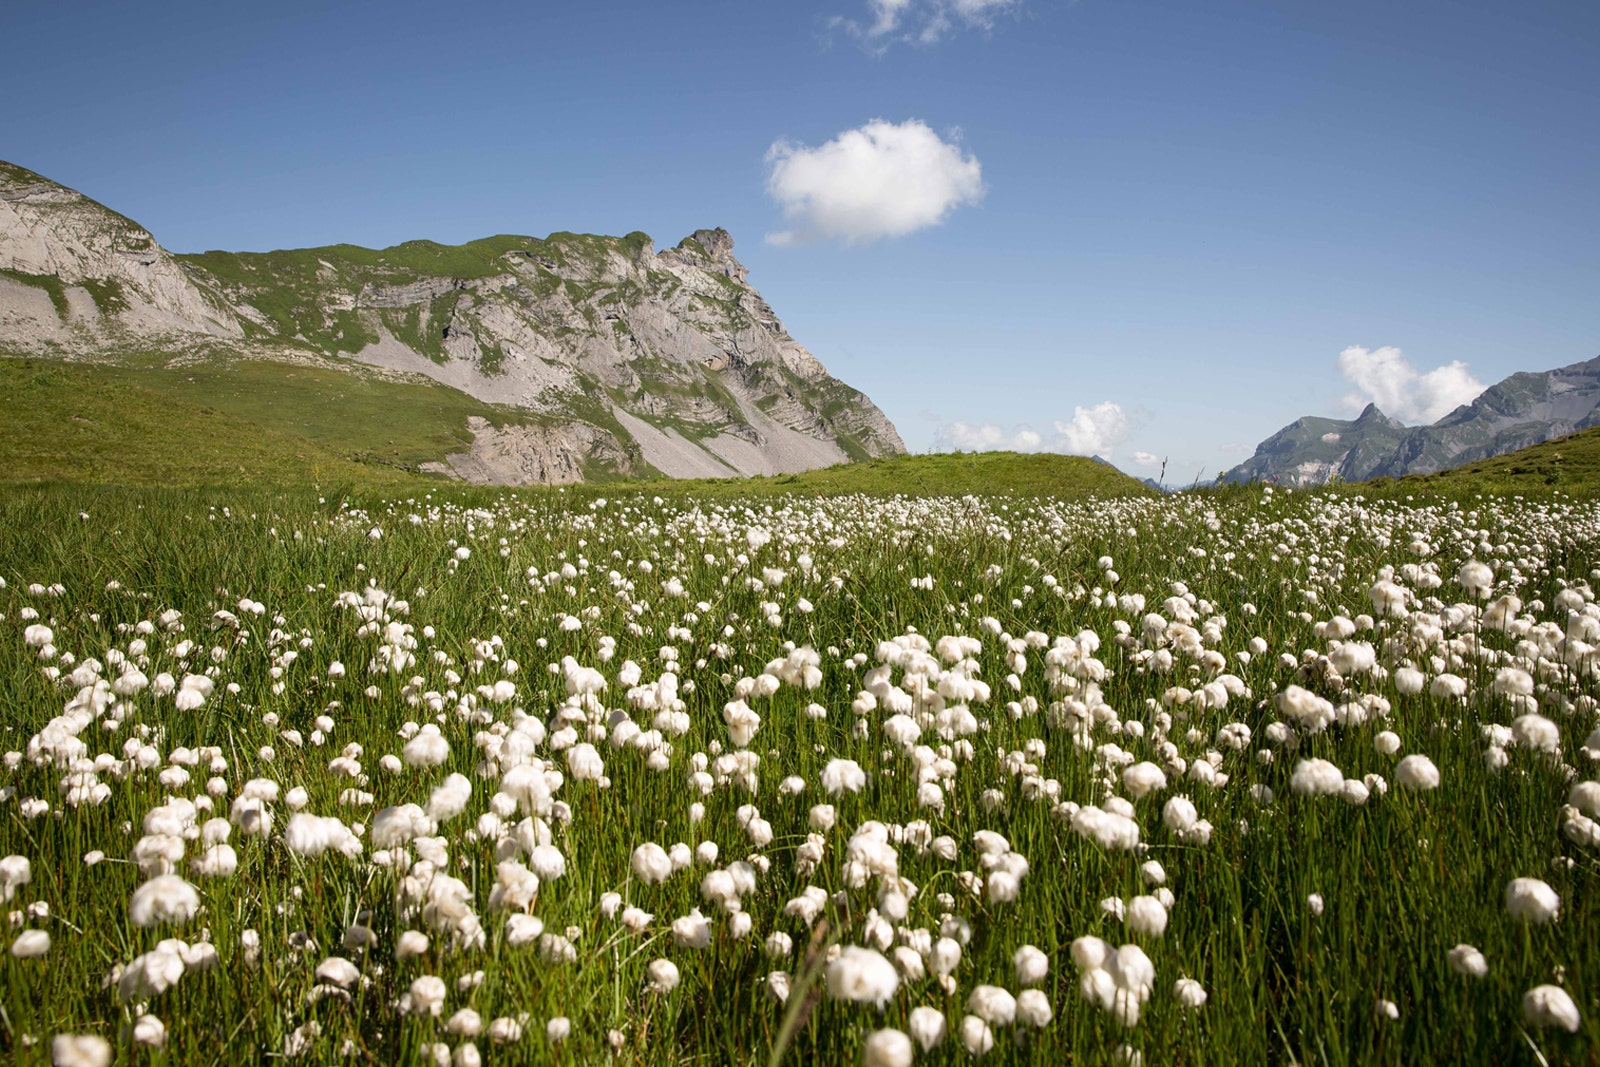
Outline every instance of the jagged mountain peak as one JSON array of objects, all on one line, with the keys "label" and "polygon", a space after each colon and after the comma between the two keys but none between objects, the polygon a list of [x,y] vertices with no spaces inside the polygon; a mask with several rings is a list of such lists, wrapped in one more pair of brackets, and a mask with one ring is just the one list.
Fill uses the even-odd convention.
[{"label": "jagged mountain peak", "polygon": [[1428,426],[1408,427],[1384,415],[1371,403],[1351,422],[1304,416],[1262,443],[1250,459],[1224,475],[1224,481],[1270,481],[1293,485],[1317,485],[1333,480],[1363,481],[1374,477],[1429,473],[1499,455],[1600,424],[1600,357],[1548,371],[1514,373],[1476,397]]}]

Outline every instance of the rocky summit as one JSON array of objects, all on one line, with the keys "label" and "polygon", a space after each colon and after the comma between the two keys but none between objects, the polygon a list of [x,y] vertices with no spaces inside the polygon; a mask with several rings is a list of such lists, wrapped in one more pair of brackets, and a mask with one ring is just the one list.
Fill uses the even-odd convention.
[{"label": "rocky summit", "polygon": [[1303,417],[1261,443],[1251,458],[1223,475],[1223,482],[1263,481],[1298,487],[1436,472],[1511,452],[1600,424],[1600,356],[1587,361],[1544,372],[1521,372],[1510,376],[1429,426],[1408,427],[1389,417],[1370,403],[1356,420]]},{"label": "rocky summit", "polygon": [[473,482],[508,484],[570,483],[598,476],[716,477],[793,472],[905,451],[893,425],[866,396],[837,379],[791,335],[749,280],[726,230],[704,229],[659,252],[643,232],[616,238],[555,232],[546,238],[501,235],[453,247],[419,240],[379,250],[346,245],[257,253],[170,254],[145,228],[81,194],[15,165],[0,163],[0,354],[114,361],[157,354],[173,366],[198,361],[268,360],[336,368],[348,374],[427,382],[495,406],[495,416],[469,419],[471,446],[432,467]]}]

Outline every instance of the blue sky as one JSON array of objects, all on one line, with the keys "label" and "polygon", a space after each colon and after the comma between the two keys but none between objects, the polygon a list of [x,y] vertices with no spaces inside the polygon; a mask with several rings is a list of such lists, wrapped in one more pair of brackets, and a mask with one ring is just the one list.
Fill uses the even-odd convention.
[{"label": "blue sky", "polygon": [[[4,9],[0,155],[86,192],[145,224],[173,251],[466,240],[498,232],[650,232],[662,246],[701,226],[727,226],[756,283],[797,338],[890,414],[913,451],[986,440],[1097,449],[1142,475],[1136,457],[1170,457],[1169,481],[1211,474],[1241,460],[1258,441],[1300,414],[1350,415],[1367,398],[1418,419],[1513,372],[1568,364],[1600,354],[1600,6],[1574,3],[1237,3],[1230,0],[824,0],[818,3],[473,3],[13,4]],[[884,137],[855,136],[852,167],[820,148],[879,119]]]}]

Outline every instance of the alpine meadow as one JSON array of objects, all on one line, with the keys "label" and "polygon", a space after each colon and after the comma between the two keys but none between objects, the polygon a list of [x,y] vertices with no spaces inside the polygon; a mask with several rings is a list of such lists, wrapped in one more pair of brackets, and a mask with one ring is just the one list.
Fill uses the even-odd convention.
[{"label": "alpine meadow", "polygon": [[0,19],[0,857],[0,1065],[64,1067],[1600,1067],[1600,89],[1600,3],[971,0],[213,3],[68,1],[3,9]]}]

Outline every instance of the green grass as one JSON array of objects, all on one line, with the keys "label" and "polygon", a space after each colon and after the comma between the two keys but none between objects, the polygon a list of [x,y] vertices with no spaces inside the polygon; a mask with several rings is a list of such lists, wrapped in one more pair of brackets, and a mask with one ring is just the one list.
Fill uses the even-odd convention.
[{"label": "green grass", "polygon": [[[405,485],[406,473],[470,446],[467,418],[478,416],[503,427],[527,416],[478,402],[457,390],[364,378],[324,368],[252,359],[173,366],[149,354],[119,363],[63,363],[0,357],[0,450],[10,462],[0,471],[0,482],[94,482],[139,485],[308,485],[315,483]],[[1150,491],[1111,467],[1071,456],[1024,456],[1014,453],[972,453],[874,459],[798,474],[719,480],[641,480],[588,464],[589,494],[628,488],[680,496],[836,496],[841,493],[1042,496],[1147,496]],[[633,443],[602,401],[575,396],[567,415],[609,431],[626,451]],[[415,485],[435,485],[437,478],[419,477]],[[651,469],[636,455],[634,469]]]},{"label": "green grass", "polygon": [[304,438],[346,456],[365,457],[392,466],[414,468],[470,447],[472,436],[467,427],[468,417],[479,416],[498,426],[522,420],[516,412],[477,401],[460,391],[435,385],[398,382],[329,369],[261,360],[206,362],[171,368],[157,361],[154,365],[107,367],[100,373],[170,395],[189,403],[209,407],[267,429]]},{"label": "green grass", "polygon": [[[136,384],[132,376],[107,368],[46,361],[0,359],[0,481],[11,483],[74,481],[129,485],[205,485],[416,484],[416,480],[377,461],[361,462],[333,447],[217,409],[197,400]],[[257,395],[246,406],[271,403]]]},{"label": "green grass", "polygon": [[[1485,499],[1471,509],[1314,493],[922,502],[857,496],[816,500],[689,496],[656,502],[650,492],[508,494],[449,488],[321,492],[236,487],[195,491],[53,485],[0,490],[1,749],[22,752],[79,689],[44,672],[127,655],[148,675],[214,672],[216,693],[191,712],[145,689],[97,712],[80,734],[88,756],[153,746],[155,767],[97,776],[111,788],[102,807],[66,804],[62,769],[23,758],[0,766],[0,854],[29,856],[34,876],[7,906],[53,939],[47,960],[20,960],[0,947],[0,1060],[41,1065],[57,1032],[103,1034],[125,1061],[196,1065],[275,1060],[294,1029],[318,1023],[304,1062],[413,1063],[464,1006],[490,1019],[527,1012],[526,1036],[508,1049],[477,1040],[487,1063],[860,1063],[867,1033],[905,1025],[912,1006],[938,1007],[955,1030],[978,983],[1017,989],[1010,958],[1025,943],[1047,954],[1053,1023],[1037,1032],[998,1026],[987,1064],[1110,1063],[1125,1043],[1151,1064],[1593,1063],[1600,1039],[1600,862],[1559,830],[1570,775],[1595,776],[1581,748],[1595,713],[1554,711],[1556,700],[1593,692],[1594,680],[1551,665],[1538,699],[1562,730],[1556,760],[1516,748],[1499,775],[1484,766],[1481,727],[1516,714],[1488,683],[1516,652],[1514,634],[1453,630],[1423,651],[1456,656],[1473,689],[1465,702],[1398,693],[1391,676],[1351,677],[1351,686],[1389,701],[1388,717],[1271,743],[1272,696],[1298,677],[1277,656],[1333,647],[1316,627],[1341,609],[1357,612],[1379,567],[1411,561],[1405,536],[1426,530],[1445,579],[1483,536],[1518,566],[1530,622],[1554,618],[1556,593],[1600,565],[1595,507]],[[128,860],[147,812],[170,795],[197,796],[213,774],[227,785],[216,814],[255,776],[307,790],[306,812],[371,825],[377,808],[418,802],[452,771],[474,783],[467,810],[440,830],[488,936],[482,948],[395,956],[397,934],[430,925],[397,904],[398,872],[360,859],[297,857],[280,836],[294,811],[281,799],[271,837],[230,836],[241,866],[232,878],[195,878],[206,912],[183,926],[134,927],[125,908],[142,876]],[[524,712],[548,721],[567,698],[556,664],[569,654],[610,681],[584,730],[622,712],[649,726],[617,675],[629,658],[654,682],[672,645],[689,725],[660,773],[639,752],[598,741],[610,788],[568,777],[555,793],[572,815],[550,826],[567,874],[545,882],[532,909],[552,932],[577,927],[575,963],[552,963],[505,943],[487,899],[499,856],[474,830],[496,787],[479,769],[494,735]],[[868,819],[899,827],[918,818],[957,843],[953,862],[897,842],[899,874],[917,887],[902,926],[939,936],[947,912],[971,925],[949,998],[929,979],[904,981],[882,1011],[801,991],[807,948],[860,943],[879,888],[846,880],[847,840]],[[882,734],[887,711],[851,711],[879,643],[913,628],[930,639],[959,632],[982,641],[971,670],[993,687],[966,756],[925,725],[922,743],[952,751],[942,810],[917,807],[915,764]],[[818,650],[821,684],[759,699],[760,790],[714,789],[691,824],[690,758],[730,746],[721,714],[739,676],[758,674],[788,643]],[[1106,851],[1074,832],[1041,788],[1079,805],[1104,799],[1108,753],[1158,760],[1163,736],[1191,766],[1216,750],[1223,787],[1172,774],[1165,790],[1132,802],[1147,852]],[[629,876],[630,851],[642,842],[717,842],[720,866],[759,852],[772,864],[742,903],[754,933],[738,941],[699,891],[704,865],[650,887]],[[134,1015],[101,980],[167,936],[198,940],[205,931],[220,955],[216,969],[187,975],[143,1008],[167,1024],[165,1053],[134,1050],[124,1032]],[[1219,670],[1172,643],[1173,672],[1145,668],[1142,610],[1160,610],[1179,579],[1194,595],[1205,642],[1252,692],[1222,707],[1176,702],[1173,686],[1196,688]],[[1288,783],[1296,759],[1313,756],[1393,782],[1395,761],[1373,747],[1381,728],[1440,766],[1440,789],[1376,796],[1363,806],[1293,795]],[[1133,1028],[1082,1000],[1068,946],[1086,934],[1141,945],[1156,967],[1155,989]],[[1077,726],[1066,702],[1090,696],[1085,682],[1063,683],[1036,648],[1019,664],[982,617],[1009,634],[1100,635],[1102,711]],[[394,674],[369,672],[382,638],[335,598],[374,584],[410,602],[388,619],[411,628],[417,660]],[[964,889],[976,830],[999,831],[1031,865],[1014,904]],[[1148,892],[1139,864],[1160,861],[1175,900],[1164,936],[1128,933],[1098,902]],[[350,1001],[311,998],[315,965],[340,947],[359,915],[377,935]],[[443,766],[392,774],[379,768],[406,721],[437,722],[451,746]],[[1556,982],[1574,994],[1584,1019],[1576,1035],[1525,1026],[1519,1002],[1531,985]],[[1556,925],[1521,927],[1500,903],[1508,879],[1544,878],[1563,900]],[[390,1006],[420,975],[439,975],[450,989],[441,1019],[398,1016]],[[1209,843],[1183,842],[1162,826],[1161,804],[1181,792],[1214,827]],[[812,803],[838,809],[815,873],[796,871]],[[182,786],[156,780],[176,747],[219,746],[226,769],[201,762]],[[827,797],[820,776],[830,759],[854,759],[870,776],[861,793]],[[600,916],[600,894],[614,890],[656,916],[642,935]],[[709,949],[677,947],[667,926],[699,905],[715,922]],[[813,930],[782,910],[807,883],[839,895]],[[1457,941],[1477,945],[1490,963],[1481,982],[1451,974],[1445,955]],[[679,965],[684,984],[666,996],[645,989],[645,965],[661,956]],[[1105,605],[1099,556],[1112,555],[1120,593],[1144,595],[1146,608]],[[43,658],[22,637],[35,612],[73,662]],[[1200,980],[1210,999],[1197,1013],[1181,1010],[1171,991],[1180,975]],[[737,817],[748,802],[772,825],[772,843],[754,849]],[[794,972],[797,994],[782,1006],[762,991],[769,970]],[[1383,623],[1351,639],[1409,641],[1412,620]],[[332,774],[328,763],[354,743],[365,783]],[[954,1035],[918,1064],[970,1064]],[[552,1049],[543,1024],[557,1014],[572,1019],[570,1042]],[[774,929],[794,936],[794,953],[769,959],[761,942]],[[266,615],[212,621],[244,597],[263,602]],[[238,948],[243,930],[259,930],[265,952],[254,968]],[[515,701],[493,705],[476,688],[510,677]],[[1253,739],[1238,750],[1217,741],[1222,726],[1243,723]],[[426,692],[451,693],[438,720],[420,703]],[[44,798],[52,812],[28,819],[20,801]],[[1258,635],[1270,649],[1244,663],[1237,655]],[[808,783],[798,798],[776,788],[790,774]],[[562,630],[558,617],[589,611],[581,630]],[[372,803],[341,804],[349,787],[373,792]],[[334,721],[323,746],[310,736],[324,713]],[[1373,1012],[1380,996],[1399,1006],[1392,1023]],[[686,599],[660,595],[667,577],[683,581]],[[788,572],[778,587],[761,583],[764,567]],[[616,637],[616,658],[603,662],[601,635]],[[529,584],[568,563],[577,574]],[[567,766],[547,740],[537,754]]]},{"label": "green grass", "polygon": [[[148,485],[305,484],[309,483],[402,485],[407,472],[471,446],[468,418],[476,415],[499,427],[528,418],[527,414],[483,404],[455,390],[352,375],[331,369],[263,360],[203,361],[171,367],[163,357],[145,355],[106,365],[0,358],[0,453],[9,457],[0,479],[8,482],[79,481]],[[1107,466],[1076,457],[977,452],[873,459],[797,474],[725,480],[634,479],[590,464],[588,493],[628,488],[676,496],[693,495],[722,499],[737,496],[872,494],[1101,497],[1151,494],[1143,485]],[[600,398],[575,396],[566,415],[609,431],[626,450],[636,446]],[[634,470],[652,471],[640,455],[632,457]]]},{"label": "green grass", "polygon": [[[496,427],[537,421],[528,413],[482,403],[454,389],[353,375],[329,368],[264,360],[200,361],[172,367],[163,356],[133,355],[118,363],[83,364],[0,358],[0,450],[12,461],[0,471],[0,481],[82,481],[199,485],[236,483],[301,485],[330,478],[343,484],[403,485],[406,474],[472,446],[468,418],[480,416]],[[611,431],[625,448],[632,442],[603,406],[577,397],[569,414]],[[585,474],[598,483],[617,481],[619,473],[594,467]],[[420,475],[413,485],[436,485],[438,477]]]},{"label": "green grass", "polygon": [[1070,499],[1154,496],[1154,491],[1112,467],[1082,457],[1006,452],[907,455],[863,460],[800,473],[736,479],[681,480],[663,485],[640,484],[640,488],[721,499],[791,494],[821,496],[848,494],[934,496],[1045,496]]},{"label": "green grass", "polygon": [[1600,496],[1600,427],[1595,427],[1516,451],[1429,475],[1411,476],[1395,480],[1382,479],[1367,484],[1400,491],[1440,491],[1452,493],[1543,493],[1558,491],[1581,497]]}]

